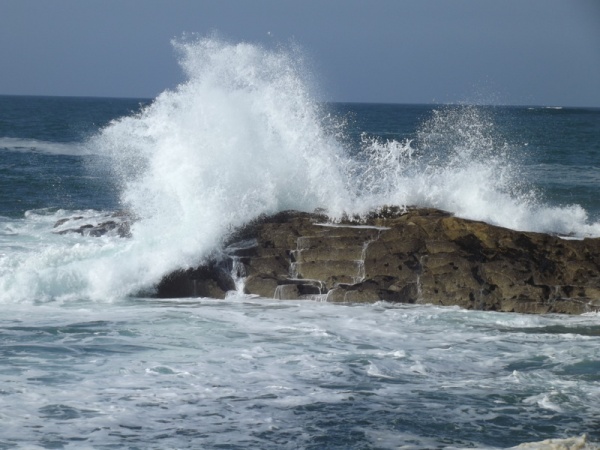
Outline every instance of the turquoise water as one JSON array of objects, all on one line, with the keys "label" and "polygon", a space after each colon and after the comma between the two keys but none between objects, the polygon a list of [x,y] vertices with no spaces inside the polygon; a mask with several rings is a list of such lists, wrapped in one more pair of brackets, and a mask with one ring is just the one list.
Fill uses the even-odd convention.
[{"label": "turquoise water", "polygon": [[[599,236],[600,109],[449,105],[325,104],[314,101],[291,57],[252,46],[197,43],[182,58],[189,81],[153,100],[0,96],[0,406],[0,448],[508,448],[527,442],[588,436],[590,449],[600,442],[600,323],[596,314],[575,317],[504,314],[420,305],[335,305],[314,301],[279,301],[231,294],[226,300],[196,299],[161,301],[147,297],[153,285],[172,269],[196,264],[217,247],[229,229],[261,214],[287,209],[326,208],[333,218],[345,212],[362,212],[387,203],[440,207],[462,216],[520,229],[571,234],[575,237]],[[130,238],[54,234],[56,221],[74,216],[87,223],[99,223],[122,208],[138,217]]]}]

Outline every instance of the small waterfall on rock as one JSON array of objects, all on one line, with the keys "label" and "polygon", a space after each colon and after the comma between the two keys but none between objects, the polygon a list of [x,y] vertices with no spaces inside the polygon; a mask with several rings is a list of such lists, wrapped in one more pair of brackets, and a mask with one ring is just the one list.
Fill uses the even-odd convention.
[{"label": "small waterfall on rock", "polygon": [[419,269],[417,272],[416,276],[417,298],[417,302],[421,303],[424,299],[423,298],[423,292],[421,280],[422,272],[423,274],[424,261],[427,257],[427,255],[422,255],[424,256],[420,256],[418,261],[419,263]]},{"label": "small waterfall on rock", "polygon": [[360,259],[356,260],[355,262],[357,266],[357,273],[355,277],[353,277],[353,283],[357,283],[362,282],[365,278],[365,260],[366,252],[367,248],[371,241],[367,241],[363,243],[363,246]]},{"label": "small waterfall on rock", "polygon": [[235,292],[236,295],[244,295],[244,287],[246,275],[246,269],[239,256],[232,256],[231,259],[232,265],[231,272],[231,276],[235,284],[236,289]]}]

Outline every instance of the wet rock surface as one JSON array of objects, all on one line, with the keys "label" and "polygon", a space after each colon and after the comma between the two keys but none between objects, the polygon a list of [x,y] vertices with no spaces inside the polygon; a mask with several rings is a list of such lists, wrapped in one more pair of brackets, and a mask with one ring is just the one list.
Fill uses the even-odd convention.
[{"label": "wet rock surface", "polygon": [[458,218],[437,209],[409,209],[390,208],[360,220],[348,220],[333,224],[323,215],[290,211],[259,219],[234,232],[224,252],[216,256],[204,266],[168,275],[157,287],[158,297],[202,296],[224,298],[227,292],[238,288],[249,294],[278,299],[320,298],[332,302],[372,302],[383,300],[392,302],[455,305],[468,309],[507,311],[526,313],[562,313],[577,314],[600,309],[600,239],[573,240],[546,234],[514,231],[480,222]]},{"label": "wet rock surface", "polygon": [[58,220],[54,225],[54,233],[63,235],[72,233],[79,234],[83,236],[99,237],[109,234],[113,234],[122,237],[131,237],[130,226],[136,220],[134,216],[129,213],[122,211],[116,212],[103,214],[91,217],[79,216],[68,217]]}]

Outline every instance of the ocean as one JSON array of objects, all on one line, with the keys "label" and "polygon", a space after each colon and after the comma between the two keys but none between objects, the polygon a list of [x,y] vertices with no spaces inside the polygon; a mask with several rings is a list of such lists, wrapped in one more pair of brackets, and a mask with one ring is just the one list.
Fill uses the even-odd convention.
[{"label": "ocean", "polygon": [[[322,207],[334,221],[345,214],[361,214],[383,205],[428,206],[513,229],[557,233],[571,239],[600,236],[600,109],[561,106],[417,105],[319,102],[313,76],[293,50],[277,50],[205,39],[178,45],[186,81],[152,99],[0,96],[0,448],[105,449],[315,449],[600,448],[600,316],[522,315],[423,305],[373,304],[329,304],[323,301],[266,299],[233,292],[224,300],[205,298],[153,299],[153,286],[170,270],[197,265],[220,246],[230,231],[260,215],[291,209],[311,211]],[[132,219],[131,236],[57,233],[60,219],[73,218],[81,224],[101,224],[123,210]]]}]

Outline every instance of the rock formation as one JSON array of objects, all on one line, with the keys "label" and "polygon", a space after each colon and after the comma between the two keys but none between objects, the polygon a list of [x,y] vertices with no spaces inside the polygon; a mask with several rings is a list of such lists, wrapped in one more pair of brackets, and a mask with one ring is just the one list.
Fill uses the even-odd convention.
[{"label": "rock formation", "polygon": [[122,211],[117,211],[112,213],[102,214],[96,217],[73,216],[58,220],[54,225],[54,233],[63,235],[73,233],[80,234],[84,236],[99,237],[108,234],[114,234],[120,237],[131,237],[130,224],[137,219],[132,214]]},{"label": "rock formation", "polygon": [[234,232],[227,241],[224,251],[200,267],[176,272],[164,278],[155,290],[158,297],[201,296],[223,298],[229,290],[242,289],[244,293],[280,299],[317,298],[333,302],[372,302],[383,300],[392,302],[455,305],[469,309],[509,311],[524,313],[578,313],[600,310],[600,239],[574,240],[546,234],[515,231],[476,221],[461,219],[440,210],[388,208],[365,218],[332,223],[323,215],[290,211],[259,219]]}]

